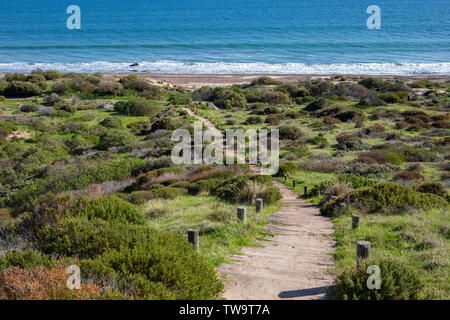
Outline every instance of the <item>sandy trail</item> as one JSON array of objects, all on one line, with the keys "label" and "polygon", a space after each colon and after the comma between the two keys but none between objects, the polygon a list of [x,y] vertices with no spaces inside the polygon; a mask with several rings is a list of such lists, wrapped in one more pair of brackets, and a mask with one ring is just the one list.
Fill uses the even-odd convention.
[{"label": "sandy trail", "polygon": [[[264,237],[271,241],[256,241],[261,247],[244,247],[241,255],[234,255],[230,257],[236,263],[228,264],[223,264],[217,268],[219,272],[228,275],[223,296],[228,299],[235,300],[239,299],[247,300],[304,299],[326,299],[326,291],[332,285],[333,277],[330,272],[334,265],[332,254],[334,252],[333,225],[328,217],[320,216],[319,208],[301,199],[284,185],[273,179],[274,185],[279,189],[283,197],[282,202],[282,209],[269,217],[269,224],[264,227],[265,231],[275,235],[274,237]],[[204,123],[210,129],[217,130],[211,122],[187,109],[185,109],[188,113]],[[252,166],[252,170],[257,174],[257,167]]]}]

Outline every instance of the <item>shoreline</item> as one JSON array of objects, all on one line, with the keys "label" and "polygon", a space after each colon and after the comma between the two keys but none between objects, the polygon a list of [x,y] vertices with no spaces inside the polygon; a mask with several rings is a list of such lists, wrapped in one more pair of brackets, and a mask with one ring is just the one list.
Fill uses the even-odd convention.
[{"label": "shoreline", "polygon": [[[226,86],[244,84],[248,83],[257,78],[265,76],[284,82],[291,82],[304,81],[316,79],[326,79],[335,80],[341,78],[345,78],[351,81],[357,81],[363,78],[372,76],[387,80],[397,79],[405,81],[413,81],[425,79],[440,82],[450,81],[450,75],[404,75],[350,74],[291,74],[257,73],[167,73],[124,72],[101,72],[103,75],[115,78],[120,78],[129,75],[137,75],[155,81],[160,81],[168,83],[171,85],[190,88],[205,86]],[[0,77],[4,76],[7,72],[0,72]],[[63,72],[64,75],[70,72]]]},{"label": "shoreline", "polygon": [[119,77],[133,74],[157,81],[163,81],[175,85],[185,87],[200,87],[205,85],[214,86],[222,86],[238,84],[246,84],[259,77],[267,76],[280,81],[287,82],[293,82],[317,79],[337,79],[343,77],[353,81],[372,76],[384,79],[398,79],[406,81],[412,81],[426,79],[441,82],[450,81],[450,75],[378,75],[336,74],[326,74],[322,75],[316,74],[262,74],[258,73],[242,74],[187,74],[164,73],[160,74],[150,73],[105,73],[103,74]]}]

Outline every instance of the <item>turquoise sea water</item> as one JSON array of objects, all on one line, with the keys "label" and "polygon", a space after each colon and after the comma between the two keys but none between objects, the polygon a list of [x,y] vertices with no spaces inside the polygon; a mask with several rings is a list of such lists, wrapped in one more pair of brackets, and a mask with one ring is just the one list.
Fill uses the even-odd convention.
[{"label": "turquoise sea water", "polygon": [[[448,0],[308,0],[127,0],[39,0],[0,1],[0,72],[29,71],[36,68],[91,72],[128,72],[132,70],[165,73],[319,73],[414,74],[450,74],[450,4]],[[68,5],[78,5],[81,10],[81,30],[69,30],[66,26]],[[381,10],[381,30],[369,30],[366,25],[368,5],[378,5]],[[129,67],[134,61],[140,64],[135,67]]]}]

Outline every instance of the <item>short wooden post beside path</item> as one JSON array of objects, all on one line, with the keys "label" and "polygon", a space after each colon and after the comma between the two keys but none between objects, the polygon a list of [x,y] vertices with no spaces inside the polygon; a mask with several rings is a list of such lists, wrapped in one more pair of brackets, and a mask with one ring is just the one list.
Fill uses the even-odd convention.
[{"label": "short wooden post beside path", "polygon": [[189,229],[188,232],[188,239],[189,243],[193,244],[197,252],[199,251],[199,230]]},{"label": "short wooden post beside path", "polygon": [[258,198],[257,200],[256,198],[256,205],[255,207],[256,213],[261,213],[263,209],[263,200],[262,198]]},{"label": "short wooden post beside path", "polygon": [[360,265],[361,264],[363,260],[371,258],[370,257],[370,242],[366,241],[359,241],[358,240],[356,249],[357,263],[357,269],[359,269]]},{"label": "short wooden post beside path", "polygon": [[246,208],[245,206],[239,206],[237,209],[237,216],[238,220],[245,223],[247,219],[247,215]]}]

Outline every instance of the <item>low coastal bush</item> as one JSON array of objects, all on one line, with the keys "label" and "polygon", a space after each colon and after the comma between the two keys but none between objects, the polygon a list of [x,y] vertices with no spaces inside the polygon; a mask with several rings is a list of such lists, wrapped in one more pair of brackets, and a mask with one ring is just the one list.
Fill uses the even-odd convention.
[{"label": "low coastal bush", "polygon": [[375,150],[361,154],[363,157],[375,159],[377,163],[387,164],[400,165],[404,162],[405,159],[403,154],[392,150]]},{"label": "low coastal bush", "polygon": [[10,83],[5,87],[4,91],[4,95],[10,97],[12,97],[25,98],[34,96],[39,95],[42,93],[42,88],[38,85],[34,83],[30,82],[18,81],[14,81]]},{"label": "low coastal bush", "polygon": [[280,139],[295,140],[297,140],[305,136],[304,132],[299,128],[298,127],[285,125],[279,127],[279,135]]},{"label": "low coastal bush", "polygon": [[281,194],[277,188],[273,186],[272,181],[270,176],[263,176],[243,175],[226,181],[223,185],[214,191],[214,195],[215,195],[225,200],[231,201],[246,202],[252,201],[253,196],[249,186],[253,183],[261,186],[261,191],[258,197],[263,198],[265,204],[270,204],[277,201],[282,198]]},{"label": "low coastal bush", "polygon": [[66,166],[62,169],[51,172],[41,179],[36,181],[11,195],[8,199],[7,204],[12,207],[15,214],[23,211],[32,209],[34,200],[41,195],[50,192],[59,192],[82,189],[92,184],[96,184],[108,181],[120,181],[128,178],[141,172],[145,165],[144,160],[133,158],[127,159],[120,159],[107,162],[99,160],[76,163]]},{"label": "low coastal bush", "polygon": [[169,130],[171,131],[179,128],[183,125],[182,122],[168,117],[163,117],[165,118],[158,119],[152,123],[151,130],[152,131],[161,130],[159,129]]},{"label": "low coastal bush", "polygon": [[223,184],[220,180],[214,179],[208,179],[204,180],[199,180],[196,182],[189,184],[188,190],[189,194],[194,195],[212,194],[219,187]]},{"label": "low coastal bush", "polygon": [[259,124],[263,123],[263,121],[261,117],[255,116],[250,116],[252,117],[248,117],[245,121],[245,124],[251,125],[255,124]]},{"label": "low coastal bush", "polygon": [[92,199],[86,197],[82,197],[73,203],[73,204],[68,211],[69,214],[79,216],[85,217],[88,219],[92,219],[96,218],[106,220],[106,221],[117,222],[144,223],[145,219],[143,215],[131,204],[115,196],[106,196],[103,197]]},{"label": "low coastal bush", "polygon": [[103,150],[107,150],[108,148],[115,147],[119,147],[128,145],[137,141],[137,138],[132,134],[127,131],[116,129],[110,129],[100,136],[99,148]]},{"label": "low coastal bush", "polygon": [[130,99],[132,100],[121,101],[117,102],[114,106],[114,110],[119,113],[130,116],[149,116],[157,114],[162,108],[153,102],[143,99]]},{"label": "low coastal bush", "polygon": [[123,293],[133,298],[150,299],[211,299],[217,297],[222,289],[222,284],[217,278],[213,267],[208,264],[197,254],[192,246],[182,237],[169,232],[156,230],[140,225],[117,223],[111,224],[102,220],[89,220],[79,217],[63,219],[54,226],[45,226],[37,238],[37,242],[43,252],[61,255],[83,259],[80,264],[83,274],[89,274],[94,281],[101,283],[113,279],[115,287]]},{"label": "low coastal bush", "polygon": [[347,134],[343,133],[345,134],[340,134],[336,137],[337,143],[338,141],[337,149],[349,151],[362,150],[368,147],[362,142],[360,138],[352,134]]},{"label": "low coastal bush", "polygon": [[337,174],[353,174],[355,175],[373,179],[382,179],[386,178],[401,168],[397,166],[390,164],[369,164],[358,162],[350,162],[344,164],[337,169]]},{"label": "low coastal bush", "polygon": [[[351,174],[342,174],[337,176],[336,181],[343,183],[347,183],[351,188],[356,189],[364,187],[369,187],[374,185],[378,182],[374,179],[370,179],[363,177]],[[327,180],[322,182],[311,187],[309,191],[309,195],[316,196],[320,194],[325,192],[328,187],[334,180]]]},{"label": "low coastal bush", "polygon": [[439,209],[446,209],[450,205],[443,198],[432,194],[421,193],[416,191],[412,188],[396,183],[382,183],[373,186],[359,189],[335,200],[326,203],[321,209],[321,213],[328,216],[339,214],[344,208],[354,208],[361,212],[366,213],[399,214],[404,214],[412,210],[428,209],[432,208]]},{"label": "low coastal bush", "polygon": [[123,127],[122,120],[116,117],[107,117],[99,123],[102,126],[107,127],[105,128],[119,129]]},{"label": "low coastal bush", "polygon": [[151,237],[148,241],[139,243],[132,248],[120,248],[120,250],[111,250],[101,257],[81,264],[82,271],[94,274],[96,278],[103,279],[113,278],[117,280],[116,284],[119,289],[135,298],[146,299],[153,299],[200,300],[217,298],[224,286],[217,278],[214,268],[206,263],[195,251],[187,241],[181,237],[169,233],[166,237],[155,231],[156,236]]},{"label": "low coastal bush", "polygon": [[278,176],[283,177],[290,174],[290,173],[294,173],[300,169],[299,165],[297,163],[293,162],[284,162],[279,165],[279,169],[277,175]]},{"label": "low coastal bush", "polygon": [[188,94],[180,92],[171,92],[168,99],[169,102],[175,105],[183,105],[190,104],[192,101],[192,99]]},{"label": "low coastal bush", "polygon": [[242,109],[246,107],[247,101],[244,95],[231,89],[225,88],[216,88],[214,91],[214,104],[218,107],[224,109],[231,109],[233,108]]},{"label": "low coastal bush", "polygon": [[[423,288],[423,284],[417,272],[408,267],[404,263],[388,258],[374,259],[363,262],[358,270],[353,267],[348,268],[343,272],[337,276],[331,295],[333,299],[348,300],[415,300],[419,298],[420,293]],[[368,289],[367,282],[370,275],[366,272],[367,268],[372,265],[380,267],[381,281],[380,289]]]},{"label": "low coastal bush", "polygon": [[344,165],[343,161],[339,159],[329,158],[319,158],[311,157],[311,158],[300,163],[300,168],[304,170],[315,172],[318,172],[329,173],[337,171],[340,167]]},{"label": "low coastal bush", "polygon": [[51,267],[55,265],[55,260],[51,256],[43,254],[38,251],[30,249],[26,249],[14,252],[12,251],[5,253],[5,255],[0,258],[0,271],[12,267],[18,267],[24,269],[32,268],[39,266]]}]

